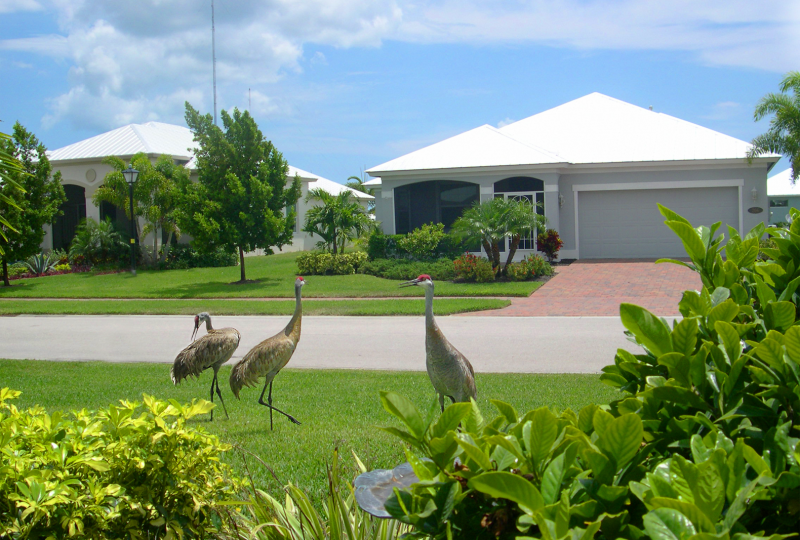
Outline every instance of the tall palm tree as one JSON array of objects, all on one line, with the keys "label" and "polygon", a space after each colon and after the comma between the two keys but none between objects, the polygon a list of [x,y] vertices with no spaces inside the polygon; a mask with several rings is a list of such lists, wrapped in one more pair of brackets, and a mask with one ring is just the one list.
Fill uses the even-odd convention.
[{"label": "tall palm tree", "polygon": [[511,263],[523,236],[534,235],[536,231],[544,229],[547,222],[545,217],[537,213],[537,207],[542,205],[539,203],[533,203],[526,199],[508,199],[506,203],[508,207],[508,211],[506,215],[506,235],[509,239],[509,250],[506,262],[502,273],[507,274],[508,265]]},{"label": "tall palm tree", "polygon": [[[367,180],[363,177],[362,173],[362,177],[354,176],[349,176],[345,184],[346,186],[358,191],[365,193],[374,197],[375,193],[375,188],[367,187],[365,184]],[[368,204],[368,211],[371,215],[375,213],[375,204],[374,200],[370,200]]]},{"label": "tall palm tree", "polygon": [[320,236],[327,247],[334,254],[344,250],[347,241],[362,235],[373,227],[373,222],[359,203],[352,198],[352,194],[348,191],[343,191],[337,195],[333,195],[320,188],[316,188],[309,191],[307,201],[316,200],[321,204],[311,207],[306,213],[306,219],[303,231]]},{"label": "tall palm tree", "polygon": [[452,226],[452,231],[457,235],[466,240],[479,241],[486,253],[494,268],[500,267],[500,255],[499,244],[507,236],[507,215],[509,211],[509,206],[503,198],[495,198],[477,203],[465,210]]},{"label": "tall palm tree", "polygon": [[757,104],[754,113],[754,120],[758,121],[770,114],[774,115],[770,122],[770,126],[767,132],[754,138],[751,142],[752,146],[747,155],[749,160],[766,153],[779,153],[789,158],[792,170],[792,182],[796,181],[800,173],[800,71],[790,71],[779,84],[780,94],[770,93],[764,96]]},{"label": "tall palm tree", "polygon": [[[27,174],[24,169],[23,164],[8,150],[13,144],[12,137],[4,133],[0,133],[0,201],[16,209],[20,209],[16,202],[9,193],[3,193],[2,188],[17,190],[22,193],[25,193],[25,189],[17,182],[13,179],[12,174]],[[3,230],[4,227],[14,232],[18,232],[0,213],[0,234],[6,242],[8,239]],[[2,246],[0,244],[0,255],[5,254]]]}]

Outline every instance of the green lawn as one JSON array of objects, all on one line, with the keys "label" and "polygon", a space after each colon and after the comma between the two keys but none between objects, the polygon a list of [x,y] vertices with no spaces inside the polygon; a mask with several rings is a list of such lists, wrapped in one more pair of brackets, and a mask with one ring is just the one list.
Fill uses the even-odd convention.
[{"label": "green lawn", "polygon": [[[246,258],[247,278],[257,283],[238,285],[231,284],[240,279],[240,267],[234,267],[160,271],[139,271],[137,277],[126,273],[97,275],[85,274],[69,274],[12,281],[12,287],[0,287],[0,298],[179,298],[244,298],[251,297],[290,298],[294,296],[293,284],[297,270],[295,260],[297,253]],[[398,288],[400,282],[367,275],[309,276],[302,295],[307,298],[353,297],[358,298],[389,296],[424,296],[422,289],[416,287]],[[458,284],[440,281],[436,286],[436,296],[527,296],[540,286],[541,282],[520,282],[473,284]]]},{"label": "green lawn", "polygon": [[[262,301],[258,300],[181,300],[138,299],[126,300],[64,300],[32,299],[26,300],[0,299],[0,315],[35,314],[70,315],[108,314],[113,315],[127,314],[134,315],[192,315],[205,310],[217,315],[291,315],[295,307],[295,300]],[[337,316],[420,315],[424,313],[424,299],[411,298],[398,300],[304,300],[303,305],[304,315],[318,315]],[[445,298],[436,300],[435,307],[437,315],[443,315],[504,308],[510,304],[508,300],[488,298]]]},{"label": "green lawn", "polygon": [[[317,495],[324,490],[325,466],[336,446],[347,464],[352,466],[351,449],[370,467],[391,467],[405,460],[401,443],[375,426],[390,425],[392,418],[380,407],[379,390],[394,390],[412,399],[420,409],[427,410],[435,398],[426,374],[415,372],[285,370],[275,379],[273,395],[275,405],[294,415],[303,425],[297,426],[276,414],[274,431],[269,431],[269,412],[256,402],[261,389],[244,389],[238,402],[232,395],[227,384],[230,366],[220,371],[221,387],[230,418],[226,419],[219,406],[213,423],[204,419],[197,421],[198,425],[256,454],[274,469],[281,483],[292,482]],[[143,393],[188,403],[195,396],[207,398],[211,378],[209,373],[174,388],[169,379],[169,364],[115,364],[95,362],[88,363],[0,360],[0,384],[24,392],[16,404],[21,407],[41,405],[51,411],[101,407],[121,399],[140,400]],[[480,407],[486,417],[491,418],[497,413],[488,400],[499,399],[509,402],[521,412],[540,406],[577,409],[589,403],[607,403],[617,395],[616,391],[602,384],[596,375],[477,374],[476,378]],[[251,461],[251,469],[259,485],[275,492],[280,487],[264,468]],[[232,453],[226,457],[241,474],[244,466],[238,454]]]}]

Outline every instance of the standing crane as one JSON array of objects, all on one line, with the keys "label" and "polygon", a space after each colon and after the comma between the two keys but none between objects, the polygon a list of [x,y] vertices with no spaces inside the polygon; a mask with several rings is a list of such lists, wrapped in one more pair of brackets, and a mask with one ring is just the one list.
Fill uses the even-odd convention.
[{"label": "standing crane", "polygon": [[[214,373],[211,385],[210,400],[213,404],[215,390],[219,397],[227,418],[228,414],[226,410],[218,382],[218,372],[221,366],[229,360],[238,347],[241,337],[239,332],[235,329],[230,327],[219,329],[213,329],[210,316],[206,311],[195,315],[192,337],[193,342],[178,354],[171,369],[171,379],[176,385],[189,376],[198,377],[205,370],[212,368]],[[195,341],[199,326],[203,320],[206,324],[207,334]],[[213,422],[213,408],[210,414]]]},{"label": "standing crane", "polygon": [[[265,382],[258,403],[269,408],[270,412],[270,429],[273,430],[273,411],[283,414],[292,422],[299,425],[299,421],[292,416],[272,405],[272,388],[273,380],[284,366],[289,362],[300,339],[302,314],[301,295],[301,289],[305,284],[303,277],[297,277],[295,283],[296,308],[292,317],[285,329],[273,336],[263,341],[252,349],[233,367],[230,378],[230,385],[234,395],[239,399],[239,393],[242,387],[256,385],[261,376],[265,377]],[[263,399],[268,385],[270,390],[266,403]]]},{"label": "standing crane", "polygon": [[434,283],[430,275],[424,274],[413,280],[402,283],[400,287],[420,286],[425,290],[426,344],[426,369],[433,386],[438,396],[441,409],[444,410],[444,397],[448,397],[454,402],[468,402],[470,398],[476,399],[476,388],[473,367],[464,355],[455,348],[445,337],[436,323],[433,312]]}]

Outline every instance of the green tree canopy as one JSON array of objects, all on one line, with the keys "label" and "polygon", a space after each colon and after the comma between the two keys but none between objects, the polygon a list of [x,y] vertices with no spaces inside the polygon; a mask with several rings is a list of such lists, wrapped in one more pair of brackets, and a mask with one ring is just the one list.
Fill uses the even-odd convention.
[{"label": "green tree canopy", "polygon": [[[145,222],[144,227],[140,227],[139,220],[135,220],[137,235],[141,238],[153,232],[153,261],[157,260],[159,229],[167,232],[169,236],[162,257],[166,259],[173,234],[180,236],[180,230],[177,224],[176,210],[179,196],[178,186],[188,184],[190,176],[187,168],[176,164],[170,155],[162,155],[153,164],[145,153],[138,153],[131,158],[130,166],[139,171],[138,179],[134,187],[134,216],[143,218]],[[115,169],[106,175],[103,184],[95,193],[92,200],[97,206],[101,202],[108,202],[123,210],[130,220],[129,187],[122,174],[127,167],[126,163],[118,157],[108,157],[102,161]]]},{"label": "green tree canopy", "polygon": [[[44,238],[44,225],[53,222],[60,212],[59,207],[66,199],[61,182],[61,173],[57,172],[51,176],[52,170],[44,145],[21,125],[15,123],[12,138],[0,138],[0,152],[11,159],[3,159],[3,180],[0,186],[0,215],[5,223],[0,224],[0,250],[2,261],[3,282],[6,286],[10,285],[8,277],[8,263],[26,258],[39,252],[41,243]],[[17,161],[22,167],[14,167],[12,160]]]},{"label": "green tree canopy", "polygon": [[754,138],[751,142],[752,147],[748,152],[748,159],[752,160],[755,157],[768,153],[775,153],[782,154],[790,160],[792,172],[792,182],[796,181],[800,173],[800,72],[792,71],[787,74],[781,82],[779,87],[781,94],[769,93],[762,98],[755,107],[754,118],[756,122],[769,115],[773,115],[770,121],[770,126],[767,132]]},{"label": "green tree canopy", "polygon": [[307,201],[319,201],[318,205],[313,206],[307,210],[304,231],[321,238],[327,249],[331,250],[333,254],[344,251],[346,243],[372,229],[374,223],[365,210],[353,197],[350,191],[344,190],[337,195],[333,195],[319,187],[309,191]]},{"label": "green tree canopy", "polygon": [[221,114],[224,130],[214,125],[210,114],[202,115],[186,102],[186,120],[199,147],[196,153],[198,179],[196,183],[186,181],[181,184],[181,199],[178,221],[183,231],[192,236],[195,247],[201,250],[211,250],[221,246],[232,251],[238,250],[241,267],[241,280],[246,281],[244,253],[259,248],[269,254],[292,241],[295,212],[287,209],[295,205],[300,195],[300,181],[297,177],[287,186],[288,163],[271,142],[266,139],[249,113],[234,109],[232,115],[223,110]]}]

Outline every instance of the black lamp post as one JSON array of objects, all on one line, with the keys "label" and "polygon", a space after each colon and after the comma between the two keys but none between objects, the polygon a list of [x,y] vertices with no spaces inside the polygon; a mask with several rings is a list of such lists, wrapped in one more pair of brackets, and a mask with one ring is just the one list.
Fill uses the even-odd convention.
[{"label": "black lamp post", "polygon": [[131,271],[133,275],[136,275],[135,261],[135,223],[134,224],[135,217],[133,211],[133,194],[134,186],[138,178],[139,172],[131,167],[129,167],[121,172],[129,186],[130,213],[131,223],[130,241],[131,249],[130,251],[131,255]]}]

